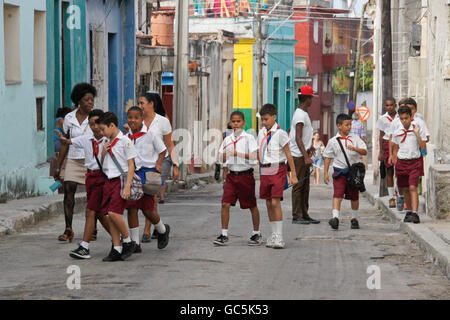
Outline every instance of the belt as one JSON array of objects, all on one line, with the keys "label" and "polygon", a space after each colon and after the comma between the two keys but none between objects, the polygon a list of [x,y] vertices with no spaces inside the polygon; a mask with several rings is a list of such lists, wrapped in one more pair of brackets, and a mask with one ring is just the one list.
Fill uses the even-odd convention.
[{"label": "belt", "polygon": [[421,157],[417,158],[411,159],[399,159],[397,160],[408,161],[412,161],[419,160]]},{"label": "belt", "polygon": [[98,169],[96,170],[87,169],[87,172],[90,173],[90,172],[95,173],[102,172],[102,171]]},{"label": "belt", "polygon": [[252,174],[254,170],[252,167],[251,169],[250,169],[243,171],[231,171],[230,169],[230,173],[234,175],[239,175],[237,176],[247,174]]},{"label": "belt", "polygon": [[260,167],[267,167],[278,166],[282,166],[287,164],[284,162],[280,162],[278,163],[272,163],[264,164],[260,164]]}]

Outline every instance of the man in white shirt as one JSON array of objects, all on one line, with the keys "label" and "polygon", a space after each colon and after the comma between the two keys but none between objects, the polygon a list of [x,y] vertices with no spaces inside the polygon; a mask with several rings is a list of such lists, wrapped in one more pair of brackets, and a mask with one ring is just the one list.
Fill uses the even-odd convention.
[{"label": "man in white shirt", "polygon": [[298,182],[292,189],[292,214],[293,218],[292,223],[303,224],[316,224],[321,222],[313,219],[308,215],[309,203],[310,179],[312,161],[311,157],[314,152],[314,147],[312,146],[313,134],[314,133],[310,118],[307,112],[312,103],[313,95],[313,90],[311,86],[304,86],[299,89],[298,98],[299,96],[299,105],[294,113],[289,136],[290,140],[290,148],[294,161]]}]

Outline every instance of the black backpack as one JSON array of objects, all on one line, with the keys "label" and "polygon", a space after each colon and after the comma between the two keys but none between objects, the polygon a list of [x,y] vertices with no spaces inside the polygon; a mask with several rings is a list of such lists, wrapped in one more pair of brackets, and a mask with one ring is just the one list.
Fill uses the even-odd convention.
[{"label": "black backpack", "polygon": [[337,140],[344,155],[349,168],[349,172],[347,176],[347,181],[348,179],[349,184],[352,188],[356,188],[363,192],[365,191],[364,181],[365,173],[365,166],[364,164],[360,162],[350,165],[349,161],[343,146],[340,140],[338,138]]}]

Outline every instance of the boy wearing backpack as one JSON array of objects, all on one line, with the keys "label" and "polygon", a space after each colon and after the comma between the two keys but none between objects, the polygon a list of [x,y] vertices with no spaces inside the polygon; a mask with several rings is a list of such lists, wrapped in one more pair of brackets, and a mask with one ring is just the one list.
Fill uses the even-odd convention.
[{"label": "boy wearing backpack", "polygon": [[[358,135],[350,134],[352,121],[352,117],[346,114],[339,114],[336,119],[336,123],[339,130],[338,134],[334,137],[330,139],[323,155],[325,159],[324,166],[324,180],[325,184],[329,184],[329,175],[328,171],[330,166],[331,160],[333,160],[333,186],[334,190],[332,206],[333,206],[332,213],[333,217],[328,221],[333,230],[337,230],[339,225],[339,218],[341,203],[344,198],[351,201],[352,214],[351,225],[351,229],[359,229],[359,224],[357,219],[359,206],[359,189],[351,186],[348,180],[349,168],[352,164],[360,162],[360,155],[367,155],[367,149],[366,145]],[[347,157],[349,164],[347,162],[346,157]]]}]

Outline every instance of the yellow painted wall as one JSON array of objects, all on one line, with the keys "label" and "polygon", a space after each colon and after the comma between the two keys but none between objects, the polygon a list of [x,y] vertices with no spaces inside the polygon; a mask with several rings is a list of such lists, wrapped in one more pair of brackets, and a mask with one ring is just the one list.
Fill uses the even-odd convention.
[{"label": "yellow painted wall", "polygon": [[[240,39],[238,43],[234,45],[234,53],[236,61],[234,63],[234,86],[233,109],[251,109],[253,104],[252,98],[253,90],[253,49],[254,39]],[[240,82],[239,80],[239,74],[241,68],[242,77]]]}]

